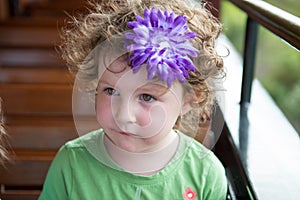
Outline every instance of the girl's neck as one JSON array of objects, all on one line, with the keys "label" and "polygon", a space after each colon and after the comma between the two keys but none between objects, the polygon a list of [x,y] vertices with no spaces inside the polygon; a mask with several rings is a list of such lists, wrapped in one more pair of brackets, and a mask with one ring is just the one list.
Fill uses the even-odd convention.
[{"label": "girl's neck", "polygon": [[147,176],[152,175],[163,169],[169,162],[175,154],[179,143],[179,138],[178,134],[173,131],[171,131],[158,146],[157,148],[149,152],[138,153],[126,151],[120,148],[114,144],[112,142],[109,138],[105,136],[104,141],[105,147],[112,160],[117,163],[120,167],[129,172],[135,174]]}]

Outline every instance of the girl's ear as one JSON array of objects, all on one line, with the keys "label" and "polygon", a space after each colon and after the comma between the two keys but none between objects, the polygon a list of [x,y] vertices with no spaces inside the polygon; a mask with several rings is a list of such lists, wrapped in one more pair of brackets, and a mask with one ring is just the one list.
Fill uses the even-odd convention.
[{"label": "girl's ear", "polygon": [[191,110],[192,110],[191,102],[195,99],[194,95],[192,94],[187,94],[184,96],[183,103],[181,108],[181,112],[180,114],[181,116],[187,113]]}]

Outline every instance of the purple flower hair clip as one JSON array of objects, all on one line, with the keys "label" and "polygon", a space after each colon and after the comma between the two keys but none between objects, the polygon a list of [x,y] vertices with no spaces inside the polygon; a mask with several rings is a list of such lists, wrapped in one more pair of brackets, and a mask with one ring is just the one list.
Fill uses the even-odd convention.
[{"label": "purple flower hair clip", "polygon": [[187,32],[188,27],[186,26],[187,18],[182,15],[176,15],[167,11],[163,12],[152,7],[151,12],[145,8],[144,13],[144,18],[136,14],[136,21],[128,22],[128,27],[134,31],[125,34],[128,43],[125,46],[126,50],[131,53],[129,60],[131,64],[131,67],[134,73],[138,72],[142,65],[145,63],[147,68],[149,81],[156,75],[163,81],[167,83],[168,87],[171,87],[172,83],[177,79],[183,84],[189,76],[188,71],[195,71],[195,67],[189,56],[193,57],[197,57],[198,50],[194,48],[192,44],[189,40],[196,37],[196,33],[192,32]]}]

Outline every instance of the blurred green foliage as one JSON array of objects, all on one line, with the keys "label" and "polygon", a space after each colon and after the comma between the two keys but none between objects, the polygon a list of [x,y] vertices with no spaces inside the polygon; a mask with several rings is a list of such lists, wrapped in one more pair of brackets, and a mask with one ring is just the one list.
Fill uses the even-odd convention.
[{"label": "blurred green foliage", "polygon": [[[300,57],[300,53],[276,36],[264,28],[260,26],[258,39],[258,43],[256,57],[256,76],[267,90],[298,132],[300,134]],[[231,3],[223,0],[221,3],[221,20],[224,25],[224,32],[242,55],[245,35],[246,15],[242,11]],[[270,3],[296,15],[299,15],[300,5],[297,0],[266,0]]]},{"label": "blurred green foliage", "polygon": [[263,0],[269,3],[286,11],[296,16],[300,17],[300,7],[299,0]]}]

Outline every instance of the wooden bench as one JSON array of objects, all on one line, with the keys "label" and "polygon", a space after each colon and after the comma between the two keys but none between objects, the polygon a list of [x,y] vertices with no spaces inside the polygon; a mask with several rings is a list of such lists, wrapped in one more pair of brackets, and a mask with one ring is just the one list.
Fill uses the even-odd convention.
[{"label": "wooden bench", "polygon": [[15,19],[0,23],[0,96],[3,100],[3,108],[5,115],[5,120],[9,136],[8,140],[9,144],[7,147],[11,154],[11,161],[7,163],[4,167],[0,167],[0,198],[7,200],[12,199],[37,199],[42,187],[47,172],[51,162],[60,146],[69,140],[78,137],[74,124],[72,114],[72,90],[73,78],[68,71],[55,49],[55,46],[59,38],[58,29],[60,21],[53,20],[43,24],[39,19],[32,20],[24,19]]},{"label": "wooden bench", "polygon": [[[19,12],[19,16],[10,18],[5,21],[0,21],[0,96],[3,100],[3,108],[5,116],[5,121],[9,137],[9,145],[7,147],[11,155],[11,161],[0,167],[0,199],[10,200],[17,199],[37,199],[41,191],[49,166],[57,151],[65,142],[74,138],[78,137],[76,129],[73,121],[72,110],[72,89],[74,78],[68,71],[64,63],[60,58],[55,48],[59,39],[59,30],[66,16],[65,12],[73,13],[74,9],[78,10],[84,7],[85,0],[70,1],[54,0],[30,0],[28,5],[22,5],[26,13]],[[28,15],[25,17],[20,17],[24,14]]]},{"label": "wooden bench", "polygon": [[[72,116],[66,115],[67,116],[57,114],[53,116],[50,115],[44,116],[37,113],[47,113],[36,110],[34,110],[35,115],[20,115],[20,113],[26,113],[26,111],[19,111],[15,109],[14,114],[6,116],[6,122],[9,135],[9,142],[10,146],[7,148],[11,150],[11,162],[7,163],[4,168],[0,168],[1,192],[0,197],[4,199],[37,199],[42,187],[46,174],[51,162],[60,146],[67,141],[77,137],[73,121]],[[62,108],[64,109],[58,108],[55,110],[58,114],[66,111],[68,107]],[[56,101],[60,101],[61,98],[56,97]],[[8,109],[5,110],[9,113],[13,113]],[[44,107],[42,104],[42,110]]]},{"label": "wooden bench", "polygon": [[41,22],[38,20],[31,21],[18,19],[20,20],[12,20],[8,22],[0,22],[0,67],[41,67],[45,68],[54,67],[60,67],[64,66],[63,62],[59,58],[58,54],[55,49],[55,45],[56,46],[59,39],[58,28],[58,24],[51,23],[51,22],[41,25]]}]

